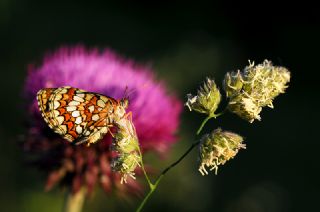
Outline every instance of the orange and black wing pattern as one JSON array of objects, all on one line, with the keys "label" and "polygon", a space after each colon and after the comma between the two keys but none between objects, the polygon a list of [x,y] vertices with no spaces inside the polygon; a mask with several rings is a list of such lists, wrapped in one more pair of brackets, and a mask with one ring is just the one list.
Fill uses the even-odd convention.
[{"label": "orange and black wing pattern", "polygon": [[77,144],[85,142],[93,143],[101,139],[109,130],[112,125],[112,114],[114,109],[114,105],[118,102],[115,99],[101,95],[100,94],[87,92],[83,90],[67,86],[56,88],[47,88],[40,90],[37,94],[38,105],[42,115],[48,126],[67,140]]}]

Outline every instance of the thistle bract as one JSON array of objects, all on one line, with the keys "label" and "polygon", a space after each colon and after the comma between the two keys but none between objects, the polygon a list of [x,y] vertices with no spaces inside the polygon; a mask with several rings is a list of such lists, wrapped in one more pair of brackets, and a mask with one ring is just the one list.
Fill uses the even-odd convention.
[{"label": "thistle bract", "polygon": [[290,80],[290,72],[286,68],[282,67],[273,66],[270,61],[265,60],[263,63],[255,66],[253,62],[242,71],[236,73],[232,72],[226,74],[224,81],[224,88],[229,99],[228,109],[251,123],[256,119],[261,120],[260,113],[263,107],[267,106],[273,108],[272,100],[280,94],[285,92],[285,90],[288,86],[287,84]]},{"label": "thistle bract", "polygon": [[187,97],[188,98],[186,103],[184,104],[191,110],[189,111],[193,110],[196,111],[200,113],[204,113],[210,116],[214,116],[214,113],[218,107],[219,104],[221,99],[221,95],[220,92],[215,83],[214,80],[207,78],[203,85],[198,91],[196,96],[191,95],[193,94],[188,94]]},{"label": "thistle bract", "polygon": [[243,142],[243,138],[239,135],[228,131],[223,131],[219,128],[215,130],[210,134],[205,134],[201,139],[199,155],[200,161],[199,171],[203,176],[208,174],[206,167],[209,168],[210,171],[215,170],[215,174],[217,174],[218,166],[224,164],[235,156],[241,148],[245,148],[245,145],[241,142]]}]

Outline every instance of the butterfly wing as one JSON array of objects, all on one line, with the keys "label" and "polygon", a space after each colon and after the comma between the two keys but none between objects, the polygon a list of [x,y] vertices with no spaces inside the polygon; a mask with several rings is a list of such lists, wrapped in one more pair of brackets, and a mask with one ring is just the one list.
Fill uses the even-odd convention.
[{"label": "butterfly wing", "polygon": [[46,88],[39,91],[37,95],[38,102],[41,113],[49,127],[69,141],[78,144],[85,142],[94,143],[103,137],[107,132],[112,123],[111,117],[116,100],[96,93],[92,93],[79,89],[66,86],[65,87],[55,88]]},{"label": "butterfly wing", "polygon": [[42,116],[47,123],[50,128],[54,128],[55,124],[56,125],[54,120],[52,119],[49,107],[49,99],[53,96],[56,89],[54,88],[44,88],[46,89],[41,89],[37,94],[38,106]]}]

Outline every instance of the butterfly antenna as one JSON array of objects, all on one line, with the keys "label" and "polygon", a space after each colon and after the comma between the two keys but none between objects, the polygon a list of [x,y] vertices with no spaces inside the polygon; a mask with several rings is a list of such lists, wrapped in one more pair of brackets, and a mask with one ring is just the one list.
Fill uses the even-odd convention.
[{"label": "butterfly antenna", "polygon": [[126,84],[123,96],[125,98],[129,96],[128,87]]},{"label": "butterfly antenna", "polygon": [[126,85],[124,93],[123,98],[125,98],[129,99],[129,96],[138,91],[139,88],[144,88],[148,87],[148,83],[144,83],[142,86],[136,87],[129,90],[128,86]]}]

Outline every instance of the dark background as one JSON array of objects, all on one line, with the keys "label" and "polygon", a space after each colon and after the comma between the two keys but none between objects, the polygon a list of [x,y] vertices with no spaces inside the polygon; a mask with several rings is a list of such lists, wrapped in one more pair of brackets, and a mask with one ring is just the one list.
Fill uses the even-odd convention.
[{"label": "dark background", "polygon": [[[21,94],[28,64],[32,62],[39,62],[44,53],[65,44],[84,44],[89,47],[110,47],[119,53],[143,63],[152,63],[159,79],[165,80],[172,91],[176,92],[184,102],[187,92],[194,92],[206,76],[212,76],[220,83],[226,71],[241,69],[248,64],[248,59],[261,62],[265,59],[270,59],[277,65],[284,65],[292,71],[292,80],[286,94],[280,96],[274,101],[275,109],[263,109],[261,122],[247,123],[234,115],[228,114],[208,124],[206,130],[219,126],[239,133],[246,137],[247,149],[240,152],[236,158],[220,168],[217,177],[212,173],[208,176],[202,177],[197,171],[196,150],[163,180],[155,194],[147,204],[146,211],[251,211],[255,212],[284,211],[318,211],[319,167],[318,160],[319,150],[319,70],[320,42],[319,7],[306,1],[281,5],[280,2],[260,1],[250,3],[225,1],[225,3],[187,2],[138,1],[130,2],[121,1],[117,4],[106,1],[76,1],[67,3],[63,1],[34,1],[0,0],[0,88],[2,92],[0,108],[1,113],[0,128],[0,203],[2,211],[61,211],[64,194],[59,188],[47,193],[43,192],[44,176],[31,167],[24,165],[24,157],[17,144],[17,137],[24,132],[23,122],[26,118]],[[192,136],[204,117],[185,110],[182,116],[181,141],[173,147],[170,156],[163,160],[150,154],[146,158],[150,164],[158,164],[159,169],[175,159],[190,145]],[[93,197],[86,200],[85,211],[133,210],[141,199],[134,196],[130,201],[120,200],[97,189]]]}]

